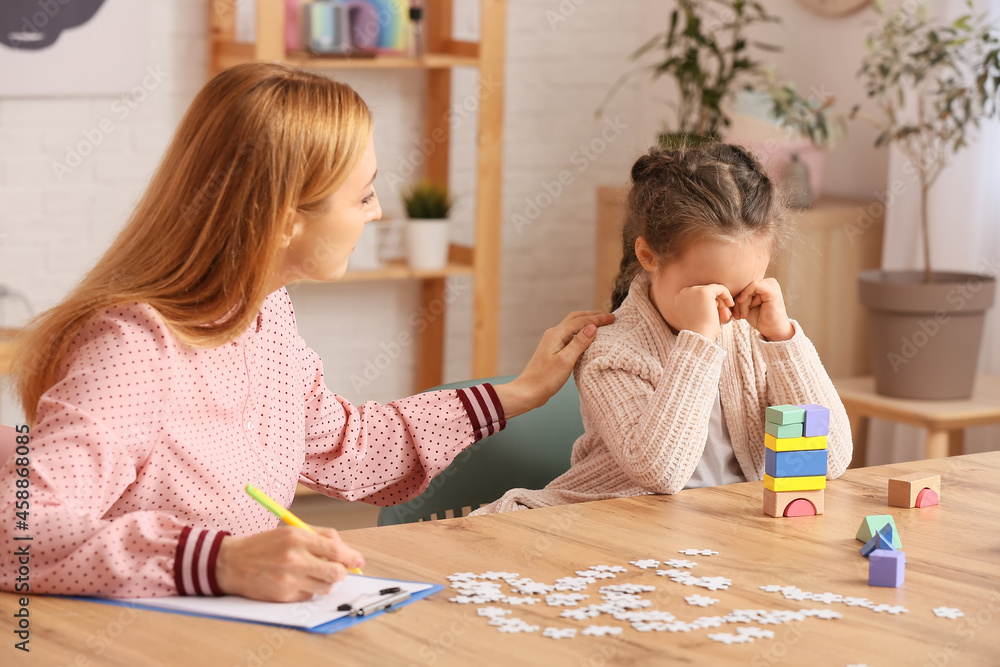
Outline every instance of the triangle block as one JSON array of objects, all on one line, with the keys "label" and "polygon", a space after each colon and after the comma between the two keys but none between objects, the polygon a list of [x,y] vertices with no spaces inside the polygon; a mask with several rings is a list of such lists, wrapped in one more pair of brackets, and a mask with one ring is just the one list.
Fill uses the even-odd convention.
[{"label": "triangle block", "polygon": [[860,526],[856,535],[858,540],[866,543],[875,536],[875,534],[888,524],[892,526],[893,530],[891,541],[892,545],[897,549],[901,549],[901,542],[898,535],[898,530],[891,515],[870,515],[865,517]]},{"label": "triangle block", "polygon": [[783,514],[785,517],[808,516],[813,516],[817,514],[815,506],[809,500],[802,498],[798,498],[787,505]]},{"label": "triangle block", "polygon": [[877,536],[870,539],[860,550],[861,555],[867,557],[874,551],[876,550],[877,544]]},{"label": "triangle block", "polygon": [[891,530],[890,528],[888,540],[881,530],[875,537],[877,541],[876,550],[888,550],[893,551],[897,550],[893,546],[891,540]]},{"label": "triangle block", "polygon": [[892,527],[887,524],[860,549],[860,554],[866,557],[876,550],[889,550],[893,551],[897,550],[891,544],[893,534]]},{"label": "triangle block", "polygon": [[916,500],[915,507],[919,508],[932,506],[939,504],[939,496],[932,488],[923,488],[918,494]]}]

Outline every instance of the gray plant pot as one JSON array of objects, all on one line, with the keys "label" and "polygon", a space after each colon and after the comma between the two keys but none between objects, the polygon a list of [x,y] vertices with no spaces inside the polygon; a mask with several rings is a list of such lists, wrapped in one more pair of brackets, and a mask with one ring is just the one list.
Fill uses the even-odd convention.
[{"label": "gray plant pot", "polygon": [[996,280],[992,276],[952,272],[935,272],[933,282],[925,283],[922,271],[890,271],[872,270],[859,273],[859,294],[862,304],[868,308],[869,348],[877,393],[893,397],[936,400],[968,398],[972,394],[986,310],[993,304]]}]

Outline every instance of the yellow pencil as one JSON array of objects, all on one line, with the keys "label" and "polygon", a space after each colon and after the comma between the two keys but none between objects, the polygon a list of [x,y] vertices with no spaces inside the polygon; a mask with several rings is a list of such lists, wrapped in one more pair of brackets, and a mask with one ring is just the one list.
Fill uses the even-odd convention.
[{"label": "yellow pencil", "polygon": [[[258,489],[252,484],[247,484],[246,489],[247,493],[267,509],[277,516],[287,524],[314,532],[314,530],[290,511],[280,505],[262,491]],[[361,575],[362,571],[357,567],[347,568],[355,574]]]}]

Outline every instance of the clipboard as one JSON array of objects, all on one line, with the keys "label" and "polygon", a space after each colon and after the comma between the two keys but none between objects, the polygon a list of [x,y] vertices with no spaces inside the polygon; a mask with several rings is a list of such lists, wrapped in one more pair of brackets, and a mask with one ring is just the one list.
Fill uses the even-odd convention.
[{"label": "clipboard", "polygon": [[[350,575],[338,584],[329,595],[303,602],[287,603],[263,602],[235,596],[208,597],[186,596],[139,598],[115,598],[77,597],[71,598],[100,603],[139,609],[291,628],[319,634],[331,634],[415,602],[443,589],[444,585],[355,575]],[[401,596],[379,596],[379,590],[396,587],[410,594],[404,599],[395,601],[386,608],[359,615],[355,614],[356,608],[377,601],[381,597],[388,599]],[[337,610],[344,603],[353,605],[351,611]]]}]

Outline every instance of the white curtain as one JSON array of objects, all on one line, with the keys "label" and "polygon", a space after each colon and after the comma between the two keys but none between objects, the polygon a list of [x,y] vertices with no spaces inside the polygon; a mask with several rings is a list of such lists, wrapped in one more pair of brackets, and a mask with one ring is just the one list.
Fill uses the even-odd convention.
[{"label": "white curtain", "polygon": [[[995,120],[983,125],[974,144],[955,155],[930,193],[929,212],[932,235],[932,262],[935,268],[984,273],[1000,276],[1000,121]],[[907,175],[902,155],[893,150],[890,156],[889,184],[902,183],[904,192],[887,206],[883,267],[889,269],[910,269],[923,267],[919,237],[919,188],[915,179]],[[873,419],[868,438],[868,465],[919,459],[924,458],[925,436],[924,430]],[[988,312],[979,362],[979,371],[1000,377],[1000,298]],[[1000,427],[989,426],[966,429],[965,453],[1000,450]],[[932,13],[947,17],[953,17],[968,10],[964,0],[947,0],[932,3]],[[1000,24],[1000,0],[976,0],[975,11],[989,11],[993,24]]]}]

